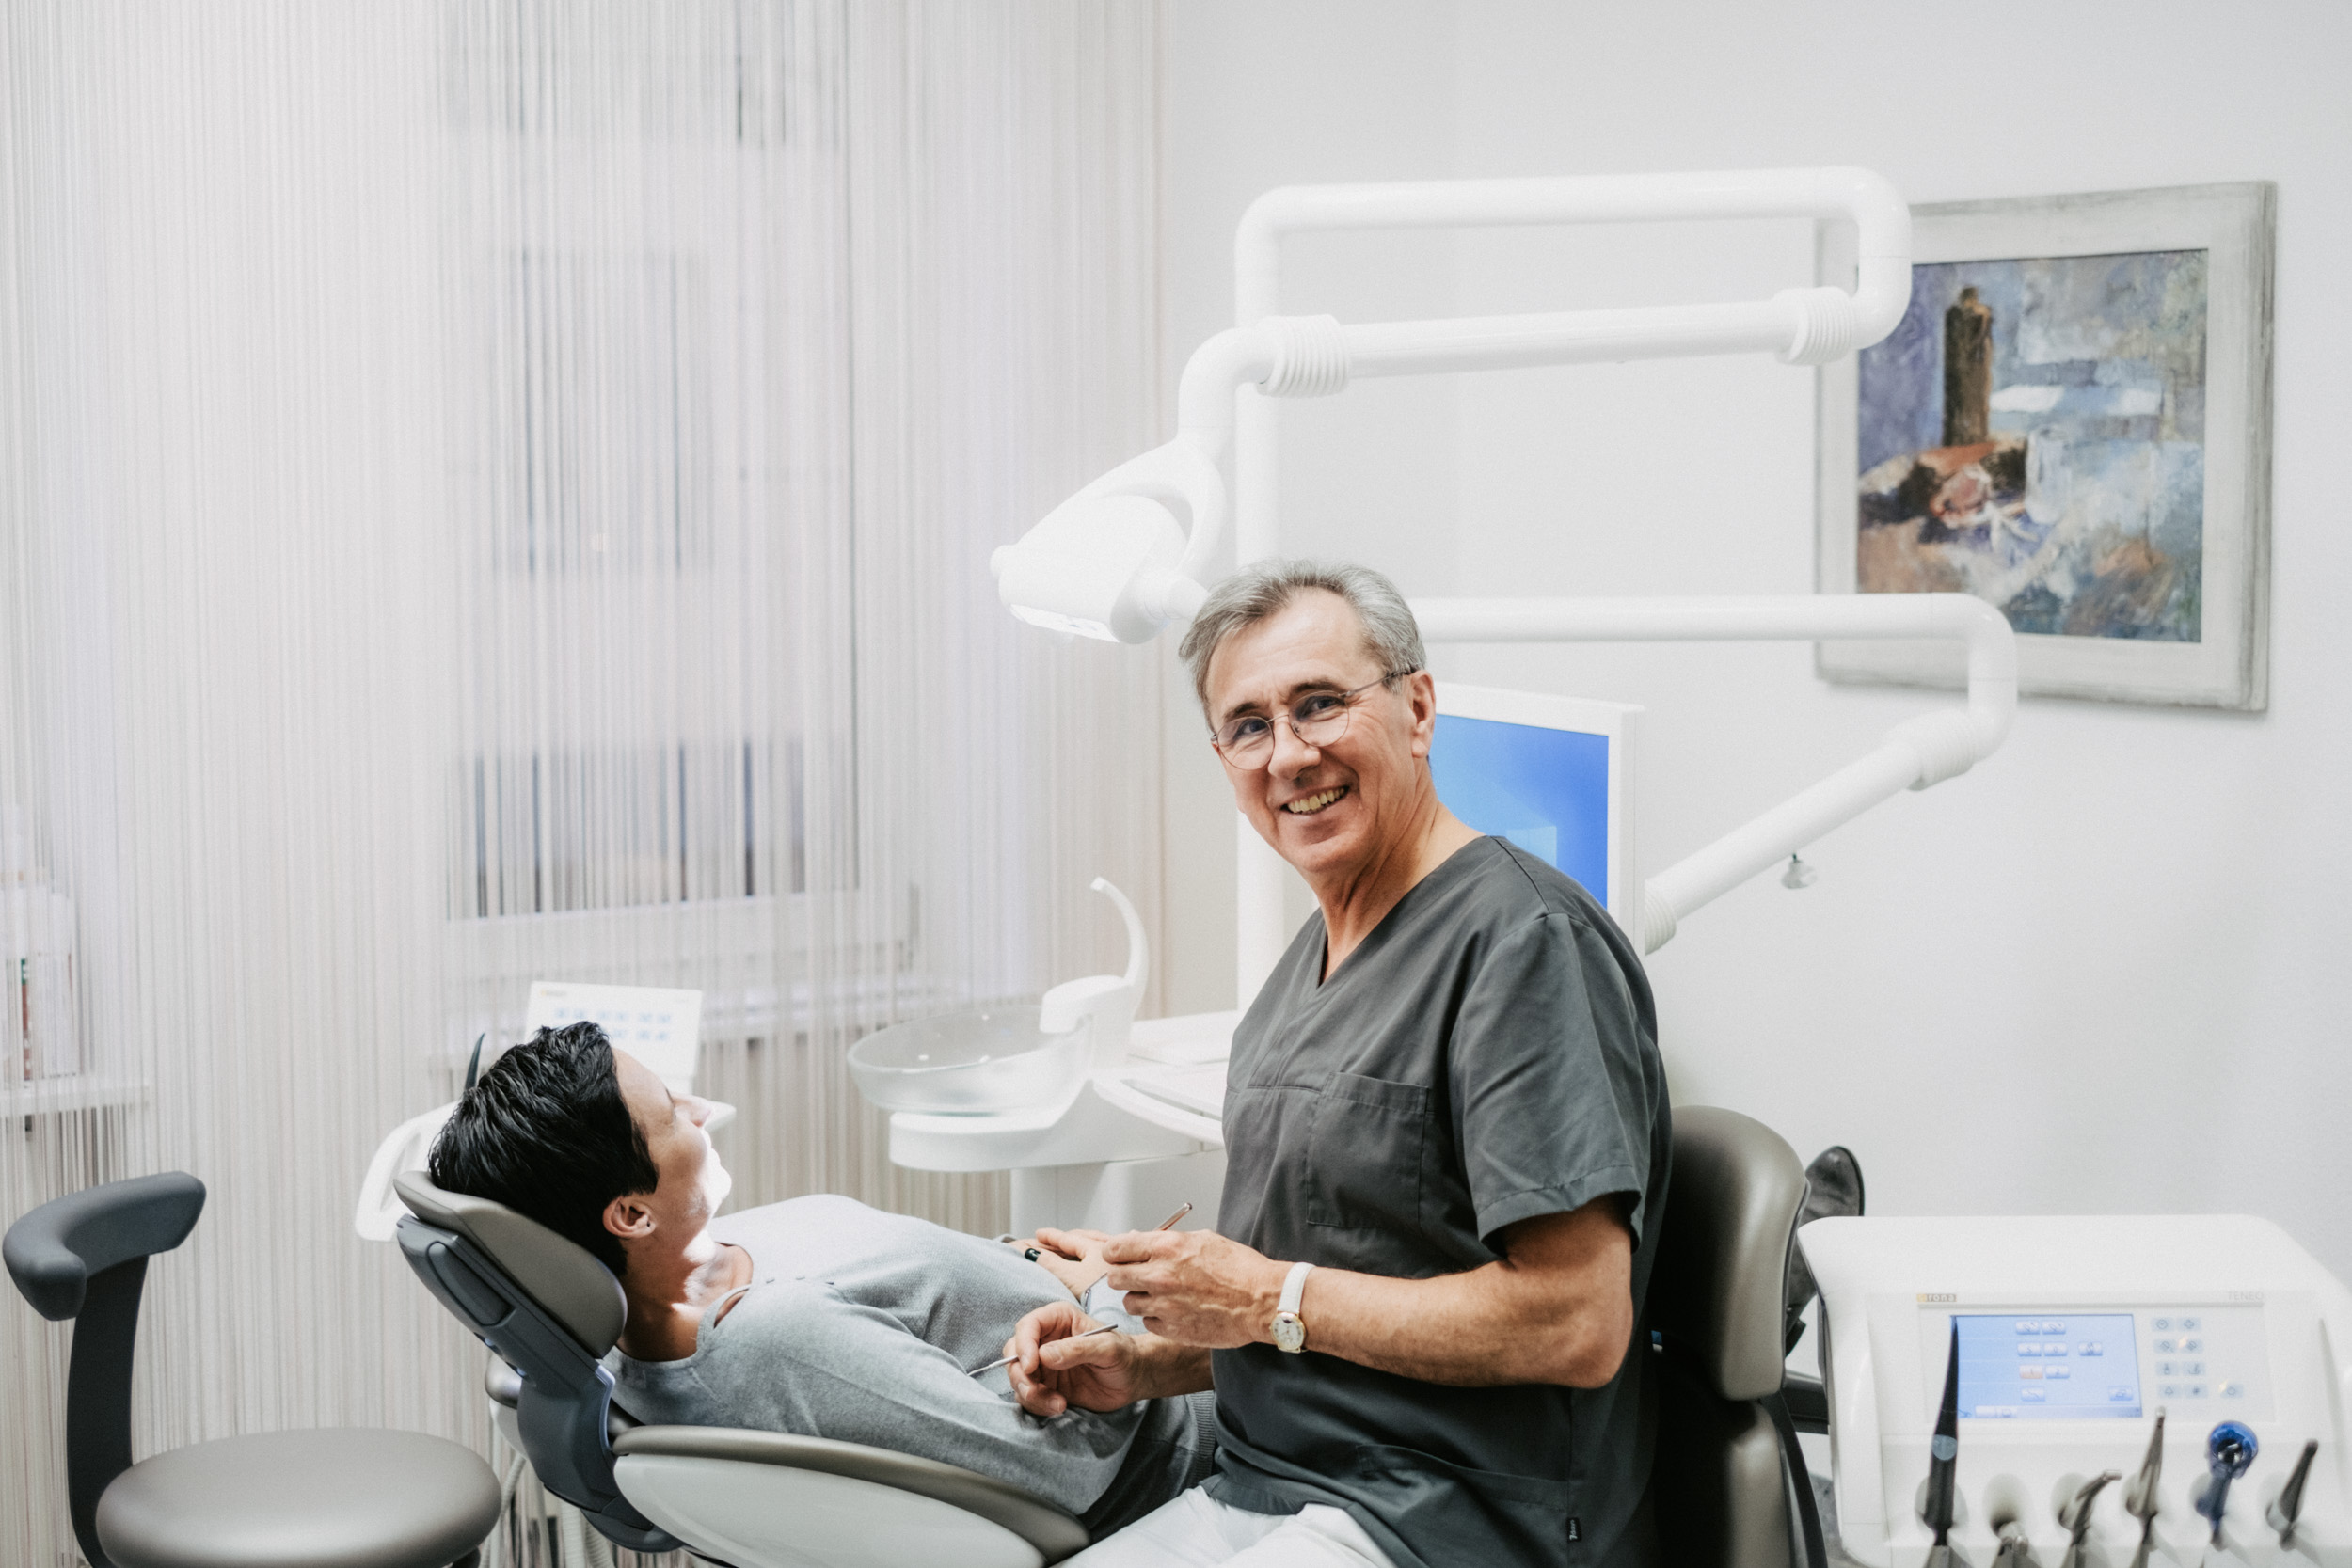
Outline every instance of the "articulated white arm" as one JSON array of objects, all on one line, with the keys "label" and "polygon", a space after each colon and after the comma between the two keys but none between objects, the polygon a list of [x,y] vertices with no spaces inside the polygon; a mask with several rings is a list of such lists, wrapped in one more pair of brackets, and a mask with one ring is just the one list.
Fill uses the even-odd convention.
[{"label": "articulated white arm", "polygon": [[1859,230],[1859,269],[1854,300],[1860,343],[1875,342],[1899,325],[1910,296],[1911,230],[1908,207],[1887,180],[1865,168],[1836,166],[1621,176],[1535,178],[1281,187],[1263,195],[1248,209],[1236,231],[1236,323],[1247,325],[1280,309],[1280,247],[1284,238],[1300,232],[1391,229],[1536,226],[1708,219],[1800,217],[1850,219]]},{"label": "articulated white arm", "polygon": [[[1253,387],[1271,396],[1324,396],[1340,392],[1355,377],[1768,351],[1793,364],[1820,364],[1881,339],[1900,318],[1909,295],[1909,211],[1883,179],[1861,169],[1829,168],[1674,175],[1287,188],[1267,194],[1248,210],[1237,245],[1245,324],[1211,339],[1189,359],[1180,385],[1176,438],[1101,477],[994,559],[1001,597],[1016,613],[1042,625],[1136,642],[1196,610],[1231,508],[1222,467],[1236,446],[1236,392]],[[1332,318],[1251,314],[1252,294],[1270,309],[1277,291],[1280,237],[1304,229],[1601,222],[1772,216],[1848,216],[1863,232],[1856,289],[1790,288],[1765,301],[1343,325]],[[1242,560],[1272,547],[1271,495],[1246,495]],[[1270,463],[1245,464],[1256,490],[1266,490]],[[1187,515],[1181,528],[1168,503],[1180,503]]]},{"label": "articulated white arm", "polygon": [[1925,714],[1894,727],[1877,750],[1645,882],[1639,911],[1643,950],[1652,952],[1673,937],[1680,919],[1900,790],[1922,789],[1960,774],[1997,748],[2005,736],[2016,704],[2015,640],[2005,618],[1990,604],[1963,594],[1663,599],[1426,599],[1412,603],[1425,641],[1454,642],[1925,639],[1963,641],[1969,657],[1967,706]]}]

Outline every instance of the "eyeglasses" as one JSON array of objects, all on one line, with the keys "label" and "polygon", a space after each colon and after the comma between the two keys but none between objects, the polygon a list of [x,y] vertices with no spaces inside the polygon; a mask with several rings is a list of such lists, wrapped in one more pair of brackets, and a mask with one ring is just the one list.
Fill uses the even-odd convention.
[{"label": "eyeglasses", "polygon": [[[1303,697],[1284,717],[1301,744],[1319,749],[1334,744],[1343,736],[1359,695],[1376,687],[1384,687],[1414,672],[1391,673],[1348,691],[1317,691]],[[1244,769],[1263,767],[1272,756],[1276,736],[1274,722],[1264,716],[1251,715],[1233,720],[1221,730],[1211,733],[1212,743],[1229,766]]]}]

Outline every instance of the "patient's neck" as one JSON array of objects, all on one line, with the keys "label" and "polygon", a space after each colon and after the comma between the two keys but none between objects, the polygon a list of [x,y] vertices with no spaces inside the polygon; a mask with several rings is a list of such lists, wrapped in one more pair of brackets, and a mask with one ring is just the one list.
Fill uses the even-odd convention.
[{"label": "patient's neck", "polygon": [[627,1267],[623,1282],[628,1312],[617,1344],[624,1354],[641,1362],[680,1360],[693,1354],[699,1326],[707,1308],[749,1279],[751,1259],[741,1248],[716,1243],[707,1228],[685,1243],[663,1244],[659,1233],[640,1243],[627,1243]]}]

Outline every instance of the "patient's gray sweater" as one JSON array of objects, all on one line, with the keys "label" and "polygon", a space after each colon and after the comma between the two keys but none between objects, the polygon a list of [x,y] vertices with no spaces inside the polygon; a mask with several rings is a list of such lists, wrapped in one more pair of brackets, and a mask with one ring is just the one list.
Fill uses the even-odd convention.
[{"label": "patient's gray sweater", "polygon": [[644,1422],[748,1427],[853,1442],[938,1460],[1016,1483],[1079,1515],[1096,1538],[1140,1516],[1205,1477],[1214,1462],[1214,1395],[1154,1401],[1107,1415],[1075,1411],[1043,1421],[1018,1408],[1003,1370],[971,1378],[966,1370],[996,1358],[1019,1320],[1037,1307],[1071,1297],[1055,1276],[1005,1245],[823,1195],[753,1209],[714,1221],[712,1235],[751,1254],[754,1279],[720,1322],[705,1316],[693,1354],[674,1362],[641,1362],[615,1351],[607,1357],[622,1408]]}]

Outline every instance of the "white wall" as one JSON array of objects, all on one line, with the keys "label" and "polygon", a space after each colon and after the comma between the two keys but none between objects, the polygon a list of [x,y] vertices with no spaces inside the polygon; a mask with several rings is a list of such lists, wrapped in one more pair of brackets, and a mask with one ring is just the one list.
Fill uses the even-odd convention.
[{"label": "white wall", "polygon": [[[2328,608],[2352,576],[2332,436],[2352,419],[2352,309],[2339,277],[2352,236],[2352,13],[2320,4],[2230,11],[2180,4],[1915,8],[1832,4],[1617,8],[1480,2],[1456,8],[1172,6],[1166,81],[1169,364],[1224,318],[1232,221],[1255,188],[1294,180],[1867,163],[1917,201],[2269,178],[2280,184],[2271,711],[2249,717],[2033,699],[2004,751],[1966,778],[1891,803],[1818,847],[1819,885],[1792,894],[1765,878],[1695,916],[1650,965],[1678,1099],[1747,1109],[1806,1152],[1838,1140],[1860,1153],[1881,1212],[2251,1210],[2279,1219],[2341,1272],[2352,1274],[2352,1195],[2338,1121],[2352,1084],[2352,919],[2342,899],[2352,847],[2338,820],[2352,745],[2352,618]],[[1812,378],[1767,361],[1522,372],[1356,392],[1291,420],[1284,485],[1292,543],[1391,567],[1409,592],[1793,592],[1811,584]],[[1848,756],[1933,696],[1826,687],[1802,647],[1478,651],[1440,656],[1439,674],[1636,701],[1649,707],[1637,796],[1642,858],[1654,870]],[[1300,257],[1292,308],[1357,309],[1405,280],[1470,310],[1755,295],[1809,278],[1811,236],[1801,224],[1581,235],[1477,235],[1415,255],[1409,279],[1334,251]],[[1187,890],[1176,996],[1209,1005],[1230,980],[1230,912],[1205,875]],[[1170,837],[1222,867],[1229,815],[1176,750]],[[1284,29],[1337,46],[1324,70],[1267,49]],[[1451,430],[1409,430],[1399,414],[1443,415]]]},{"label": "white wall", "polygon": [[[1183,0],[1164,7],[1163,111],[1164,357],[1169,387],[1194,346],[1232,322],[1232,248],[1235,226],[1250,199],[1278,183],[1447,176],[1454,169],[1453,13],[1417,0]],[[1326,404],[1285,404],[1285,461],[1300,478],[1284,488],[1290,548],[1340,552],[1361,531],[1380,538],[1380,562],[1415,592],[1442,592],[1453,582],[1455,480],[1452,460],[1456,388],[1442,382],[1387,382]],[[1233,986],[1232,806],[1195,699],[1170,651],[1168,693],[1168,930],[1160,942],[1175,1013],[1231,1007]],[[1439,236],[1397,236],[1368,244],[1322,239],[1294,245],[1287,257],[1285,309],[1359,319],[1448,313],[1454,294],[1453,242]]]}]

